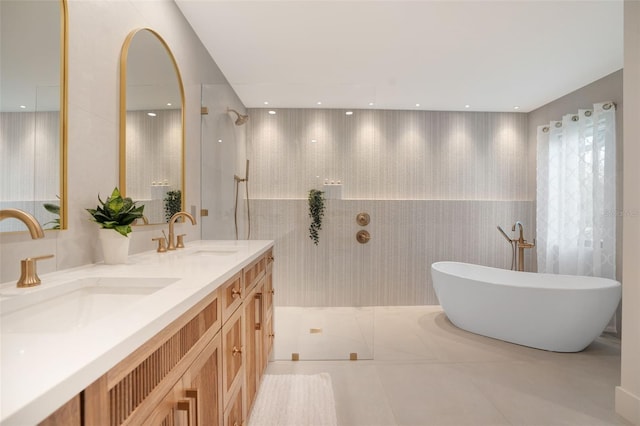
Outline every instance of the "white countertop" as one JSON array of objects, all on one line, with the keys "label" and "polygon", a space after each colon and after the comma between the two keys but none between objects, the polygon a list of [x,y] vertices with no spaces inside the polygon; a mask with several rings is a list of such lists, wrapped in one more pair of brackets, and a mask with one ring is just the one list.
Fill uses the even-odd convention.
[{"label": "white countertop", "polygon": [[[165,253],[148,252],[129,256],[127,264],[119,265],[95,264],[41,275],[42,285],[29,289],[17,289],[14,282],[0,285],[0,299],[13,298],[15,293],[31,293],[87,277],[132,278],[177,278],[176,282],[136,301],[131,305],[81,328],[60,332],[7,332],[3,329],[1,334],[0,387],[0,424],[25,426],[37,424],[97,379],[143,343],[152,337],[236,273],[256,259],[267,249],[273,245],[273,241],[197,241],[186,243],[187,248]],[[237,251],[218,256],[194,254],[202,249],[232,249]]]}]

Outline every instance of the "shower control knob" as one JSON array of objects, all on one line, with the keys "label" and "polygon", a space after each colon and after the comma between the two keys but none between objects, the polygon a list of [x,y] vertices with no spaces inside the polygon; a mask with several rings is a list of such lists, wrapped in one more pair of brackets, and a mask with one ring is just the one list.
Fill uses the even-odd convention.
[{"label": "shower control knob", "polygon": [[369,224],[370,222],[370,216],[368,213],[364,212],[357,214],[356,218],[356,222],[361,226],[365,226]]},{"label": "shower control knob", "polygon": [[368,231],[364,230],[360,230],[356,235],[356,238],[359,243],[364,244],[368,243],[368,242],[371,238],[371,237]]}]

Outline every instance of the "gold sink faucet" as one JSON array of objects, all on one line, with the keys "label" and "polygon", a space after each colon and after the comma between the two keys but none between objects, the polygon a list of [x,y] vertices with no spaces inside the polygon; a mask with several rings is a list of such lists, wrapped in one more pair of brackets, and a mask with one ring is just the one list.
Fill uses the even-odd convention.
[{"label": "gold sink faucet", "polygon": [[176,245],[175,240],[174,225],[177,219],[181,217],[185,217],[189,219],[193,225],[197,225],[196,219],[190,214],[184,211],[181,211],[174,214],[171,218],[169,222],[169,228],[168,245],[167,250],[174,250],[177,248],[184,248],[183,238],[184,234],[178,236],[178,240]]},{"label": "gold sink faucet", "polygon": [[[42,282],[41,281],[37,274],[36,265],[36,261],[54,257],[54,255],[44,255],[46,256],[31,257],[21,260],[21,275],[17,283],[18,288],[30,287],[38,285]],[[18,209],[9,209],[0,210],[0,221],[9,218],[14,218],[23,222],[27,227],[32,239],[37,239],[44,238],[44,233],[42,228],[38,221],[30,214]]]},{"label": "gold sink faucet", "polygon": [[42,228],[38,221],[30,214],[21,210],[10,208],[8,209],[0,210],[0,221],[7,218],[14,218],[19,220],[23,222],[27,227],[31,235],[32,239],[44,238],[44,233]]}]

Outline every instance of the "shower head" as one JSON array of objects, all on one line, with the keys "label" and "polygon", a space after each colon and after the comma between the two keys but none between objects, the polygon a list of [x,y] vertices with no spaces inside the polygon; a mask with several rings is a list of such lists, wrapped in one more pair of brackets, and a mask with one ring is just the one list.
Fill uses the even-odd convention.
[{"label": "shower head", "polygon": [[227,108],[227,112],[231,112],[235,113],[237,117],[235,121],[235,125],[239,126],[243,125],[248,121],[249,117],[248,115],[243,115],[233,109]]}]

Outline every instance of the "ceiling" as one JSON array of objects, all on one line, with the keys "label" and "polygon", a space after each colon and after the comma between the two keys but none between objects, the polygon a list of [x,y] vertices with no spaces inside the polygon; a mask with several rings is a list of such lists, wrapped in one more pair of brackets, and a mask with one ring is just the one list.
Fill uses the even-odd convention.
[{"label": "ceiling", "polygon": [[514,111],[528,112],[622,68],[623,64],[623,0],[593,1],[543,0],[463,1],[451,0],[429,1],[338,1],[334,0],[314,1],[174,0],[247,108],[360,108],[437,110]]}]

